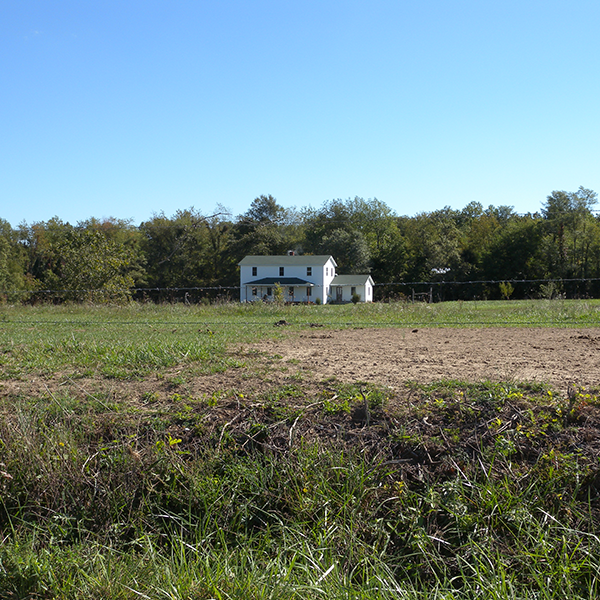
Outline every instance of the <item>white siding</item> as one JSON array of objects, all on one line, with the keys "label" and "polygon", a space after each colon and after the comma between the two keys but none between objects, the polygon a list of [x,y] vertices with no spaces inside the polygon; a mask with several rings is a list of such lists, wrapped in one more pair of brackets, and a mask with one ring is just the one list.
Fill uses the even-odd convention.
[{"label": "white siding", "polygon": [[[281,264],[283,257],[275,257],[274,263],[280,264],[265,264],[265,257],[261,257],[261,264],[253,264],[247,258],[243,261],[247,263],[240,266],[240,302],[263,300],[269,286],[273,289],[274,285],[264,285],[258,286],[256,295],[252,295],[252,282],[267,278],[298,278],[313,284],[310,297],[307,293],[307,285],[295,285],[293,297],[289,292],[289,286],[283,284],[286,301],[306,302],[308,301],[315,302],[318,297],[323,304],[327,303],[326,289],[330,288],[331,282],[335,276],[335,263],[332,257],[328,258],[324,264],[316,265],[313,260],[308,264],[302,261],[302,256],[292,256],[287,262],[293,264]],[[253,268],[256,268],[256,275],[253,275]],[[310,276],[306,268],[310,268]],[[280,272],[283,267],[283,274]]]}]

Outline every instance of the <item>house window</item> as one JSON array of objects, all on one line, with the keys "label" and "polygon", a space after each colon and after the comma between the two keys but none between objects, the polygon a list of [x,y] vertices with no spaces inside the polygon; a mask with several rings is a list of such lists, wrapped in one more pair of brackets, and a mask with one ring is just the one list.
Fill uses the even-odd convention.
[{"label": "house window", "polygon": [[267,290],[267,296],[271,296],[272,294],[272,288],[268,287]]},{"label": "house window", "polygon": [[331,271],[331,275],[332,277],[335,276],[335,269],[332,267]]},{"label": "house window", "polygon": [[288,290],[288,295],[292,297],[294,296],[294,289],[293,287],[289,287]]},{"label": "house window", "polygon": [[307,267],[307,276],[312,276],[312,267]]},{"label": "house window", "polygon": [[329,274],[329,269],[330,268],[326,267],[326,276],[330,275]]},{"label": "house window", "polygon": [[279,276],[284,276],[284,267],[279,267]]},{"label": "house window", "polygon": [[351,287],[351,294],[353,297],[356,293],[356,287]]},{"label": "house window", "polygon": [[258,288],[254,287],[252,289],[252,294],[253,296],[257,296],[257,289]]},{"label": "house window", "polygon": [[252,277],[257,276],[257,267],[252,267]]},{"label": "house window", "polygon": [[307,287],[307,297],[310,297],[311,295],[311,287]]}]

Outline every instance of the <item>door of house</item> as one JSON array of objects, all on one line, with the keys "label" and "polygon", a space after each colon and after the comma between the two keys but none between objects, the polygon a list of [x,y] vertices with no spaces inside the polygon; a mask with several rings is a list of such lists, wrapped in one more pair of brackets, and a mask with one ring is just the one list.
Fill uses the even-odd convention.
[{"label": "door of house", "polygon": [[342,302],[343,298],[343,289],[341,286],[337,286],[339,287],[336,287],[336,301],[338,302]]}]

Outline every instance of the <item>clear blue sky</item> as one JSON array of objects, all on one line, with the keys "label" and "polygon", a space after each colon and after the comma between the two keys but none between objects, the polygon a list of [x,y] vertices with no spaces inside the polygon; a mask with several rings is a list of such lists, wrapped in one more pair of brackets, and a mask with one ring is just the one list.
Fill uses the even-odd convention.
[{"label": "clear blue sky", "polygon": [[91,217],[131,218],[137,224],[162,211],[168,216],[191,206],[209,215],[220,202],[235,216],[246,211],[256,196],[270,193],[285,207],[319,206],[327,199],[376,196],[401,216],[449,206],[460,209],[473,200],[486,205],[513,205],[518,212],[537,211],[552,190],[575,191],[581,185],[600,192],[600,2],[596,0],[292,0],[13,0],[0,3],[0,216],[15,226],[57,217],[72,223]]}]

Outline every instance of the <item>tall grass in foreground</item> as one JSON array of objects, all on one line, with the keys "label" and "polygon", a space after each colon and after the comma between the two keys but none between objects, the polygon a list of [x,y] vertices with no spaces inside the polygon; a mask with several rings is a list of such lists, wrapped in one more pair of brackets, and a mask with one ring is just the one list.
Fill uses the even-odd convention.
[{"label": "tall grass in foreground", "polygon": [[[350,418],[358,392],[340,384],[332,397],[331,384],[299,410],[279,399],[246,399],[237,407],[243,418],[235,422],[226,407],[207,403],[195,405],[195,426],[184,428],[175,410],[166,429],[156,430],[151,406],[146,412],[114,413],[92,403],[75,408],[68,397],[5,397],[0,412],[0,596],[8,598],[249,598],[256,599],[353,598],[376,599],[409,598],[596,598],[600,592],[599,465],[593,449],[581,444],[598,434],[597,396],[581,397],[582,403],[556,400],[542,387],[490,384],[471,385],[448,382],[411,389],[411,402],[393,409],[390,394],[373,388],[366,397],[373,400],[369,424]],[[349,399],[336,405],[324,398]]]}]

